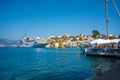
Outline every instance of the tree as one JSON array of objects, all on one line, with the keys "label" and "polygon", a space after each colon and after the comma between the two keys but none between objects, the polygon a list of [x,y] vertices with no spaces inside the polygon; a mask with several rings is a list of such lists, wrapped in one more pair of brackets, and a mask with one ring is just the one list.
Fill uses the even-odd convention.
[{"label": "tree", "polygon": [[116,37],[114,36],[109,36],[109,39],[116,39]]},{"label": "tree", "polygon": [[99,34],[100,36],[100,32],[96,30],[93,30],[92,33],[92,37],[96,39]]},{"label": "tree", "polygon": [[101,38],[104,39],[107,37],[103,34],[101,34]]}]

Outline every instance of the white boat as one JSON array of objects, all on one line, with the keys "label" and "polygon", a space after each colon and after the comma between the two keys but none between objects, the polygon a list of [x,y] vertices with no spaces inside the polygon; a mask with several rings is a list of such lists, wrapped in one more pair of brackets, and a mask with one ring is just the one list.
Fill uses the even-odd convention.
[{"label": "white boat", "polygon": [[102,40],[98,39],[96,40],[95,40],[91,42],[91,46],[85,49],[85,53],[88,54],[120,54],[120,39],[108,40]]},{"label": "white boat", "polygon": [[24,37],[23,40],[22,39],[18,45],[18,47],[27,47],[40,48],[45,48],[47,44],[46,40],[44,39],[37,38],[33,39],[32,39],[28,37]]}]

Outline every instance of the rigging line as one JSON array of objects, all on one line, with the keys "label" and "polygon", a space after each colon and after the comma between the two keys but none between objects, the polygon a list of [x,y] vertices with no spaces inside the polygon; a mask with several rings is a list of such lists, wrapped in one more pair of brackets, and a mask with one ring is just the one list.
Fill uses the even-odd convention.
[{"label": "rigging line", "polygon": [[112,0],[114,6],[119,16],[120,16],[120,13],[118,8],[114,0]]}]

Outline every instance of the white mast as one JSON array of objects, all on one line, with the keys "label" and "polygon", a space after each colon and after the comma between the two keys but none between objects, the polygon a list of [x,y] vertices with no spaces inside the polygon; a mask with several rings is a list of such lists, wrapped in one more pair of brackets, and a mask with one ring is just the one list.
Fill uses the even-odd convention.
[{"label": "white mast", "polygon": [[109,38],[108,25],[109,20],[108,15],[108,0],[105,0],[105,5],[106,17],[106,35],[107,37],[105,38],[109,39]]}]

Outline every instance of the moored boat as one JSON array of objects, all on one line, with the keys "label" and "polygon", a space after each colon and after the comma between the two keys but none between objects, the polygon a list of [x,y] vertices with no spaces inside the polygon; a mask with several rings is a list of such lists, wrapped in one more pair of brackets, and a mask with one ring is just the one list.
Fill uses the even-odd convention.
[{"label": "moored boat", "polygon": [[91,42],[92,44],[91,43],[92,46],[88,48],[85,49],[85,51],[86,55],[91,56],[96,56],[109,57],[119,57],[120,59],[120,39],[118,40],[103,40],[105,41],[99,40],[98,41],[96,40]]},{"label": "moored boat", "polygon": [[27,47],[40,48],[45,48],[47,44],[47,43],[45,39],[40,39],[39,37],[34,39],[28,37],[24,37],[23,40],[22,39],[18,45],[18,47]]}]

